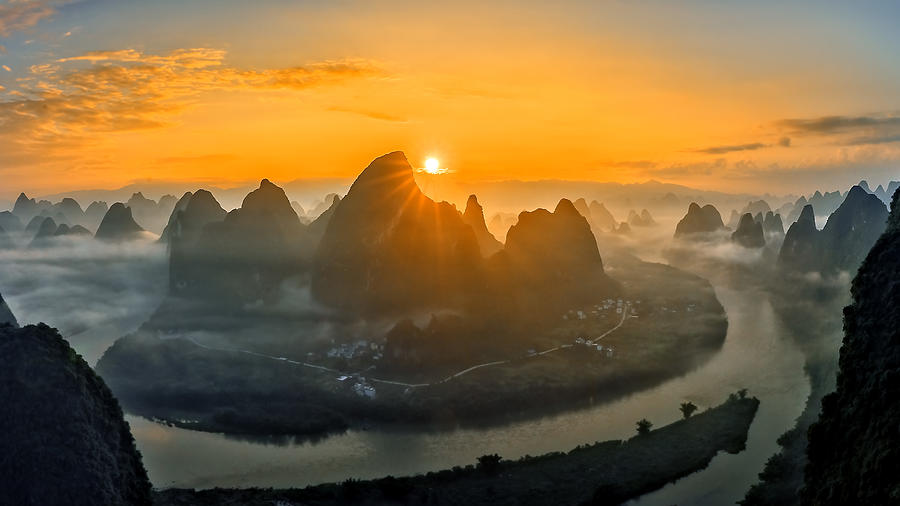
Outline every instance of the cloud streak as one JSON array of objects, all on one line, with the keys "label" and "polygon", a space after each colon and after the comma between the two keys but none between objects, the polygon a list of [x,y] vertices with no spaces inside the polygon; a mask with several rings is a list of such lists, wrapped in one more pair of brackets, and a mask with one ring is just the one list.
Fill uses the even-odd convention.
[{"label": "cloud streak", "polygon": [[784,119],[776,122],[776,126],[789,130],[797,134],[832,134],[865,129],[889,127],[900,127],[900,116],[888,115],[874,115],[872,116],[825,116],[808,119]]},{"label": "cloud streak", "polygon": [[751,151],[769,147],[770,145],[756,142],[758,143],[752,143],[732,145],[722,145],[709,147],[701,149],[695,150],[693,152],[708,154],[724,154],[732,152],[747,151]]},{"label": "cloud streak", "polygon": [[242,91],[303,90],[382,75],[382,71],[372,62],[365,60],[334,60],[313,62],[293,67],[256,70],[239,69],[225,64],[226,51],[210,48],[177,49],[162,55],[148,54],[132,49],[92,52],[77,56],[58,59],[52,63],[31,66],[28,76],[19,81],[16,89],[0,91],[0,135],[12,139],[22,148],[44,149],[48,147],[82,144],[103,133],[158,128],[170,125],[177,114],[192,105],[200,94],[217,91]]},{"label": "cloud streak", "polygon": [[773,144],[767,144],[758,142],[741,144],[727,145],[719,145],[690,151],[695,153],[712,154],[720,155],[734,152],[749,151],[754,151],[766,148],[778,146],[781,147],[791,147],[791,139],[788,137],[783,137]]}]

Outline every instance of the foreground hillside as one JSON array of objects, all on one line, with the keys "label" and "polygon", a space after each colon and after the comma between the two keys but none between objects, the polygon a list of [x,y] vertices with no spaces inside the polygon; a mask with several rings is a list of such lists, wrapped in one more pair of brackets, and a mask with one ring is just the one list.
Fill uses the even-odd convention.
[{"label": "foreground hillside", "polygon": [[0,370],[0,404],[4,413],[0,418],[0,456],[0,504],[19,505],[123,505],[150,504],[150,484],[127,424],[118,403],[104,383],[55,330],[42,324],[21,329],[0,323],[0,353],[5,364]]},{"label": "foreground hillside", "polygon": [[886,230],[874,245],[859,270],[851,288],[853,301],[844,311],[844,336],[836,392],[825,397],[819,421],[810,428],[807,466],[803,498],[804,504],[895,504],[900,502],[900,482],[896,470],[900,464],[900,405],[896,402],[900,387],[900,267],[900,193],[895,193]]}]

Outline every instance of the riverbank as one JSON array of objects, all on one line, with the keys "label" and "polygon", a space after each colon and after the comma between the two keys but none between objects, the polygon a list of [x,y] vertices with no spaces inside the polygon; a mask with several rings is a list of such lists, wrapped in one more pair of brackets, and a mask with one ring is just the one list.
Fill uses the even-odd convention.
[{"label": "riverbank", "polygon": [[381,479],[327,484],[297,489],[214,489],[208,490],[172,489],[155,492],[155,504],[163,506],[185,505],[302,503],[310,505],[363,504],[492,504],[616,504],[656,489],[672,481],[704,468],[720,450],[736,454],[744,449],[748,431],[760,403],[756,398],[740,398],[735,395],[723,404],[627,441],[613,440],[578,447],[567,453],[553,453],[511,461],[487,459],[477,464],[403,478],[386,477]]}]

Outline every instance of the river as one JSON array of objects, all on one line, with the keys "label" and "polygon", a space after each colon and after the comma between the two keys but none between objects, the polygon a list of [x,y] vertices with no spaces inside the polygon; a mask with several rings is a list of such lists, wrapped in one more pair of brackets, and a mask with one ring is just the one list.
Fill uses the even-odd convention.
[{"label": "river", "polygon": [[313,443],[269,444],[164,426],[130,415],[128,419],[152,481],[156,487],[295,487],[350,478],[373,478],[388,475],[406,475],[474,463],[478,456],[493,452],[509,459],[555,451],[565,451],[584,443],[633,436],[635,420],[647,418],[659,427],[679,419],[678,403],[689,400],[703,408],[721,403],[729,393],[745,387],[762,402],[750,431],[747,449],[737,455],[719,454],[708,468],[641,498],[633,504],[729,504],[741,498],[771,454],[777,450],[776,438],[794,424],[810,391],[803,370],[803,358],[776,317],[765,291],[739,291],[720,286],[715,289],[729,317],[729,330],[722,350],[706,363],[687,374],[626,398],[589,408],[488,429],[460,429],[440,432],[416,430],[354,430]]}]

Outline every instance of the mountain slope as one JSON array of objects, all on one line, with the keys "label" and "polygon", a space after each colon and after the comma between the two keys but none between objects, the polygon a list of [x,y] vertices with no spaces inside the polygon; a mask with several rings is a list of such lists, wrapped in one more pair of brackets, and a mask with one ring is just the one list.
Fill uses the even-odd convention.
[{"label": "mountain slope", "polygon": [[467,201],[466,207],[462,217],[464,222],[470,226],[474,232],[483,256],[488,257],[503,248],[503,244],[499,241],[488,231],[484,217],[482,206],[479,204],[475,195],[470,195]]},{"label": "mountain slope", "polygon": [[151,486],[119,404],[104,383],[54,329],[41,324],[22,328],[0,327],[0,354],[4,359],[4,367],[0,368],[0,401],[4,414],[0,419],[0,453],[5,457],[0,460],[0,504],[135,505],[151,505]]},{"label": "mountain slope", "polygon": [[0,295],[0,327],[4,324],[9,324],[15,327],[19,326],[18,325],[17,321],[11,310],[3,299],[2,295]]},{"label": "mountain slope", "polygon": [[894,193],[887,228],[869,252],[858,271],[851,288],[852,302],[844,311],[844,338],[840,354],[840,367],[836,391],[824,398],[820,420],[809,429],[808,463],[806,468],[803,503],[811,505],[830,504],[896,504],[900,499],[900,480],[896,472],[900,465],[900,405],[896,400],[900,387],[900,268],[900,193]]},{"label": "mountain slope", "polygon": [[469,294],[477,290],[478,267],[482,260],[475,234],[452,205],[446,202],[437,203],[423,194],[414,180],[413,171],[404,154],[398,151],[376,158],[358,177],[334,211],[316,253],[312,278],[313,295],[320,301],[331,306],[359,313],[384,312],[402,312],[409,309],[438,306],[457,306],[465,302]]},{"label": "mountain slope", "polygon": [[109,209],[100,224],[96,232],[95,237],[102,240],[113,241],[129,240],[138,237],[140,233],[144,232],[144,229],[135,222],[130,208],[121,203],[115,203]]}]

